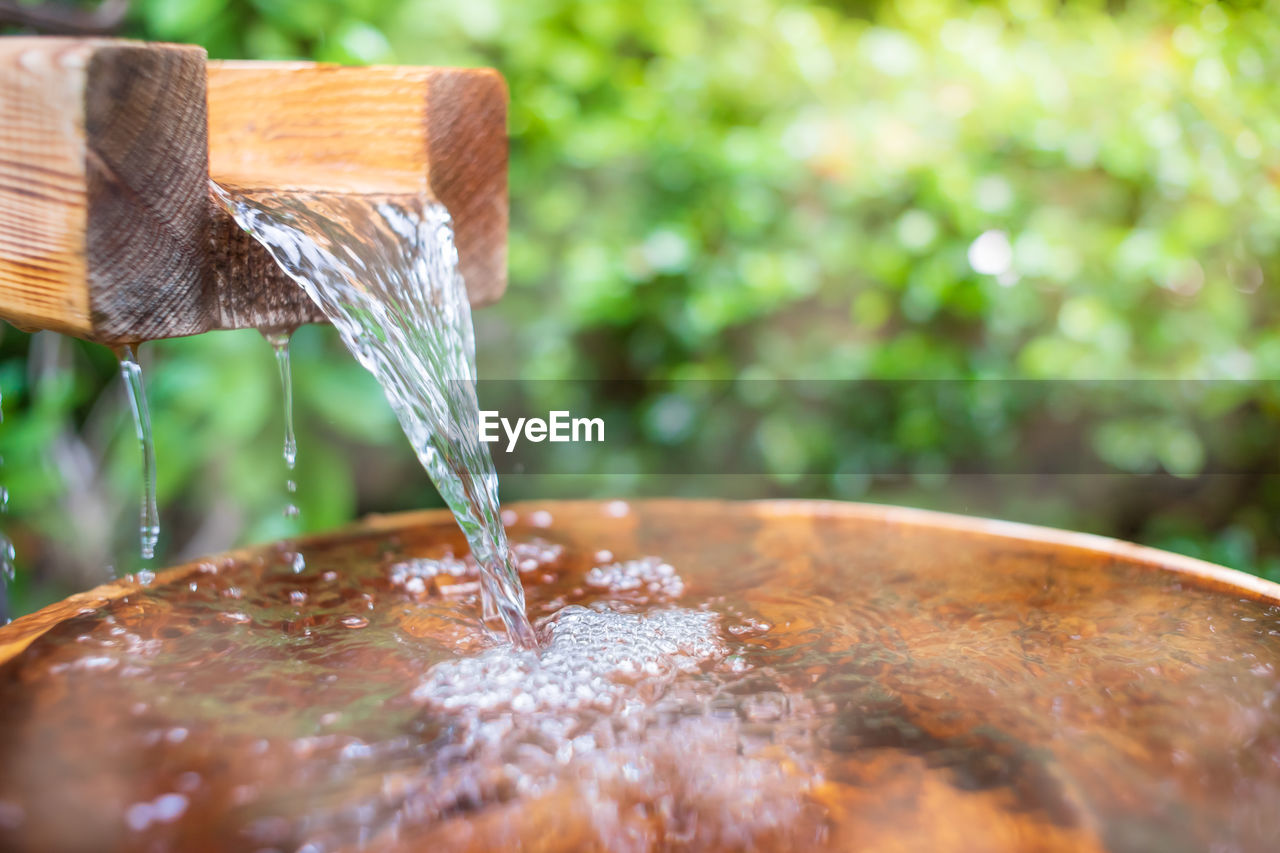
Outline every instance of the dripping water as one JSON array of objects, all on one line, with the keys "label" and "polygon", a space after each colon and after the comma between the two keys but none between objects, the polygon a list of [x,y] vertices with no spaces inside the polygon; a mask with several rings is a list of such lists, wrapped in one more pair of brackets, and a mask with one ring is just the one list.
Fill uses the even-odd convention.
[{"label": "dripping water", "polygon": [[456,518],[481,569],[481,597],[485,624],[503,627],[513,644],[527,648],[537,644],[524,608],[524,595],[500,517],[496,473],[486,446],[479,441],[473,330],[466,290],[457,269],[457,257],[448,211],[422,196],[359,197],[337,194],[229,191],[215,185],[213,189],[242,227],[264,245],[289,276],[299,283],[337,329],[347,347],[363,366],[376,376],[420,460]]},{"label": "dripping water", "polygon": [[[15,550],[12,542],[4,532],[0,530],[0,624],[7,624],[11,621],[9,609],[8,594],[8,587],[15,577]],[[8,514],[9,494],[6,486],[0,485],[0,514]],[[3,396],[0,392],[0,424],[3,424]],[[4,458],[0,455],[0,466],[3,465]]]},{"label": "dripping water", "polygon": [[126,345],[115,349],[120,362],[121,372],[133,418],[142,461],[143,494],[140,512],[140,547],[143,560],[153,560],[160,530],[156,496],[156,463],[150,416],[144,386],[141,367],[131,346]]},{"label": "dripping water", "polygon": [[[284,426],[283,458],[286,468],[286,490],[291,495],[296,492],[297,487],[294,474],[297,458],[297,449],[293,419],[292,380],[290,353],[290,343],[292,330],[274,330],[262,332],[265,338],[272,347],[277,365],[282,389]],[[284,511],[285,518],[296,518],[299,514],[299,510],[291,497]]]}]

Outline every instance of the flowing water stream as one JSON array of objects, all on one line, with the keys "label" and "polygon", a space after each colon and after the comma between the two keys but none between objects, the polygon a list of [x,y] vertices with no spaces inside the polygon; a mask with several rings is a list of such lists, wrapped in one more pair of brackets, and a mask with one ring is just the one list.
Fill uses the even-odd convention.
[{"label": "flowing water stream", "polygon": [[524,596],[500,519],[496,473],[486,447],[479,440],[473,329],[466,289],[459,273],[449,214],[443,207],[419,196],[371,197],[331,194],[232,191],[215,185],[214,190],[242,227],[266,247],[285,272],[307,292],[339,332],[349,351],[378,379],[418,457],[458,521],[481,568],[482,611],[487,625],[500,623],[513,643],[524,648],[537,645],[524,608]]}]

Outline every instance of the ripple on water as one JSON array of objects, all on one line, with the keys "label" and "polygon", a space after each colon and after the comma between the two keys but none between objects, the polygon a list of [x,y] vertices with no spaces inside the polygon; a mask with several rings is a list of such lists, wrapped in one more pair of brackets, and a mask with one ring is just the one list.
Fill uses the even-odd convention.
[{"label": "ripple on water", "polygon": [[305,544],[305,570],[293,572],[294,549],[275,548],[205,565],[186,577],[84,612],[36,640],[0,684],[0,845],[4,850],[117,849],[509,849],[534,844],[552,849],[815,849],[825,838],[834,849],[1001,849],[1004,841],[1032,838],[1045,850],[1160,848],[1271,849],[1280,779],[1275,605],[1174,586],[1151,568],[1095,563],[1088,553],[1049,554],[937,530],[922,544],[875,524],[824,529],[806,515],[793,527],[773,517],[752,528],[750,511],[638,505],[618,520],[596,507],[558,511],[550,529],[520,518],[511,532],[542,646],[536,653],[501,648],[476,619],[476,571],[451,521]]}]

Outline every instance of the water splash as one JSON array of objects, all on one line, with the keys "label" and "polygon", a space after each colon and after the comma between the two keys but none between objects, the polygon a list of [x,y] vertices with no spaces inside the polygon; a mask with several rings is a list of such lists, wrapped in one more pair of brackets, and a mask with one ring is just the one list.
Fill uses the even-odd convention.
[{"label": "water splash", "polygon": [[120,362],[121,372],[132,414],[142,459],[143,494],[140,512],[140,543],[141,555],[144,560],[153,560],[160,531],[156,494],[156,463],[150,416],[145,391],[141,367],[131,346],[126,345],[115,349]]},{"label": "water splash", "polygon": [[[286,489],[291,494],[296,492],[296,482],[293,475],[296,466],[297,450],[293,418],[292,382],[290,352],[290,343],[292,330],[264,330],[262,334],[273,349],[282,387],[284,427],[283,459],[288,473],[286,480]],[[284,511],[285,518],[296,518],[299,514],[299,508],[290,500]]]},{"label": "water splash", "polygon": [[479,442],[473,331],[466,289],[457,269],[457,257],[448,211],[422,196],[359,197],[336,194],[230,191],[214,185],[213,189],[243,229],[255,237],[324,312],[360,363],[376,376],[420,460],[453,513],[480,565],[483,614],[486,624],[500,623],[513,643],[529,648],[537,643],[525,612],[524,596],[500,518],[496,474],[486,446]]}]

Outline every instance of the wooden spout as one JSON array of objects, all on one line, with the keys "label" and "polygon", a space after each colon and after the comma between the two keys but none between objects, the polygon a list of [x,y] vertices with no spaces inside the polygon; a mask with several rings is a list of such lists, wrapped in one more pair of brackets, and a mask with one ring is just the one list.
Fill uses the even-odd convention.
[{"label": "wooden spout", "polygon": [[208,62],[202,48],[94,39],[0,37],[0,317],[26,329],[51,329],[110,344],[195,334],[213,329],[286,327],[324,319],[306,296],[209,196],[208,179],[239,188],[392,195],[424,193],[447,206],[453,216],[461,269],[474,304],[497,300],[506,284],[507,175],[506,92],[501,76],[491,70],[397,67],[349,68],[301,63]]}]

